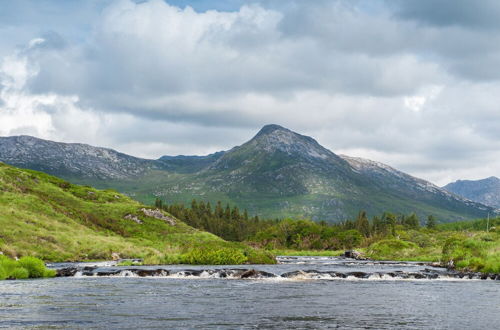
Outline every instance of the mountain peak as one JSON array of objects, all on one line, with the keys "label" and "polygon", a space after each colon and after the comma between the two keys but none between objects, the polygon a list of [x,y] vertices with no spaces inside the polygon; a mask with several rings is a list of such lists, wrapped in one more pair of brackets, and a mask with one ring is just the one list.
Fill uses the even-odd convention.
[{"label": "mountain peak", "polygon": [[293,133],[292,131],[286,128],[276,124],[270,124],[263,126],[256,136],[258,136],[272,134],[279,131]]},{"label": "mountain peak", "polygon": [[289,155],[297,155],[311,159],[321,159],[325,160],[332,157],[338,160],[338,157],[330,151],[323,147],[314,139],[308,136],[299,134],[279,125],[274,124],[270,124],[264,126],[255,136],[255,137],[242,146],[250,147],[267,153],[277,151],[285,153]]}]

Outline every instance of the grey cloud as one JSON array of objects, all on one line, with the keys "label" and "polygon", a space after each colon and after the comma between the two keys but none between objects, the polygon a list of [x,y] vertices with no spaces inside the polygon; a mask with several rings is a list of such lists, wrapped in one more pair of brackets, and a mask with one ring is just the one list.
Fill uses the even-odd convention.
[{"label": "grey cloud", "polygon": [[397,15],[404,19],[412,19],[420,22],[437,26],[461,26],[477,28],[492,28],[496,29],[500,28],[500,23],[499,19],[500,13],[500,3],[495,0],[483,0],[479,1],[473,0],[423,0],[413,1],[398,0],[394,1],[387,1],[388,6],[395,5]]},{"label": "grey cloud", "polygon": [[[243,8],[239,4],[229,12],[206,11],[211,5],[205,1],[193,10],[170,7],[160,2],[114,2],[102,12],[94,11],[92,28],[82,25],[81,30],[67,34],[55,27],[50,34],[35,33],[32,38],[41,37],[46,41],[25,54],[30,66],[37,69],[22,91],[28,95],[45,95],[50,92],[58,97],[76,96],[79,100],[37,105],[38,110],[51,115],[52,135],[63,139],[104,145],[137,155],[154,158],[164,154],[206,153],[229,148],[250,138],[264,124],[277,123],[312,136],[335,152],[341,150],[385,162],[412,173],[430,173],[427,178],[440,180],[443,171],[463,174],[472,163],[475,173],[498,175],[479,163],[483,158],[500,157],[499,81],[500,34],[493,28],[453,11],[449,23],[425,13],[427,2],[409,1],[395,5],[382,1],[321,1],[260,1]],[[79,117],[89,130],[80,129],[71,121]],[[187,2],[180,0],[174,3],[184,8]],[[439,2],[436,6],[441,10],[447,2]],[[227,2],[221,8],[234,5]]]}]

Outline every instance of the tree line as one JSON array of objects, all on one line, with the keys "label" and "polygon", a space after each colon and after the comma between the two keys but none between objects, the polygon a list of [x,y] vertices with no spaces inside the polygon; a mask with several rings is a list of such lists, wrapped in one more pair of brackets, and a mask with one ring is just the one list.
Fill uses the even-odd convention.
[{"label": "tree line", "polygon": [[[389,236],[396,236],[396,229],[417,230],[422,226],[421,221],[415,213],[407,215],[398,215],[387,212],[379,216],[375,216],[370,220],[365,211],[361,211],[355,219],[330,224],[324,221],[316,222],[308,220],[280,219],[261,219],[257,216],[249,216],[247,210],[240,211],[237,206],[223,205],[219,200],[213,208],[210,202],[193,200],[188,208],[182,204],[174,204],[166,205],[158,198],[155,203],[156,207],[163,209],[193,227],[210,232],[228,241],[246,242],[252,245],[272,249],[307,249],[332,250],[350,248],[360,245],[362,241],[372,238],[381,238]],[[435,229],[437,225],[436,217],[429,215],[423,225],[429,229]]]}]

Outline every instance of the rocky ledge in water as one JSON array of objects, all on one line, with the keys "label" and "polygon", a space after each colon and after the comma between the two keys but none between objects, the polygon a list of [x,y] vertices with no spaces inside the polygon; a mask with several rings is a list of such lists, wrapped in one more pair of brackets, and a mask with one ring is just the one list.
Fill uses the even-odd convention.
[{"label": "rocky ledge in water", "polygon": [[94,277],[104,276],[111,277],[115,276],[120,277],[158,277],[181,278],[216,278],[239,279],[259,279],[274,278],[304,280],[312,279],[369,279],[373,280],[396,279],[408,279],[412,280],[421,279],[455,279],[500,280],[500,274],[490,274],[444,270],[426,269],[414,272],[397,271],[383,272],[364,272],[360,271],[348,272],[305,270],[292,271],[279,275],[255,269],[207,269],[195,270],[191,269],[183,270],[171,270],[160,268],[153,269],[143,268],[111,268],[85,267],[81,268],[75,267],[62,268],[57,270],[57,277],[90,276]]},{"label": "rocky ledge in water", "polygon": [[90,276],[124,276],[147,277],[167,277],[190,278],[194,277],[203,278],[221,278],[244,279],[253,279],[277,277],[277,275],[268,272],[252,269],[217,269],[195,270],[170,270],[159,268],[155,269],[137,268],[111,268],[107,269],[95,267],[84,267],[82,268],[74,267],[57,269],[56,277]]}]

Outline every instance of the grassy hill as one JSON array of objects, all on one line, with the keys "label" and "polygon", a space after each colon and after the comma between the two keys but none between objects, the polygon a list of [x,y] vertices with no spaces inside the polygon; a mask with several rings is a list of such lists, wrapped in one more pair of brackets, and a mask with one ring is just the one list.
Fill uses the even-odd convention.
[{"label": "grassy hill", "polygon": [[98,190],[90,187],[71,184],[61,179],[42,173],[30,170],[24,170],[0,163],[0,251],[6,255],[19,257],[29,255],[48,261],[66,261],[110,259],[113,253],[117,253],[123,258],[144,258],[146,263],[175,263],[182,262],[199,263],[212,262],[209,257],[216,250],[225,258],[218,263],[273,262],[273,257],[238,243],[227,242],[212,234],[195,229],[163,212],[151,212],[151,209],[128,197],[111,190]]}]

